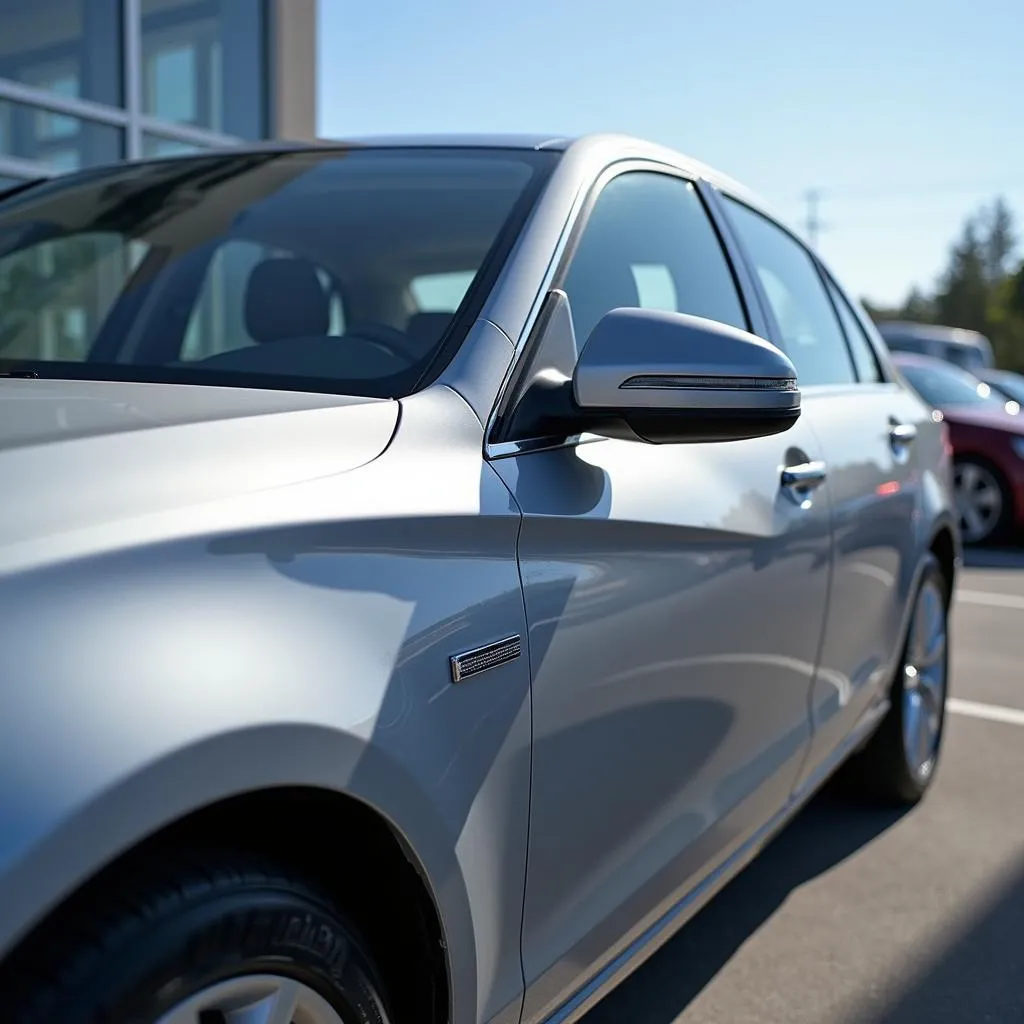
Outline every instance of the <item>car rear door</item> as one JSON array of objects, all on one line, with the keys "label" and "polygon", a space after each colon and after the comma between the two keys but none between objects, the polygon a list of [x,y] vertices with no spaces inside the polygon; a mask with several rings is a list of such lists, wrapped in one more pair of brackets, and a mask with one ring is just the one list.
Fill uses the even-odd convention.
[{"label": "car rear door", "polygon": [[[523,511],[519,553],[530,633],[534,735],[529,862],[523,926],[523,958],[527,989],[524,1021],[543,1020],[650,926],[657,935],[660,915],[785,805],[809,745],[808,698],[821,636],[828,588],[829,524],[827,509],[812,489],[783,485],[786,467],[820,482],[819,445],[806,420],[782,435],[720,444],[650,445],[600,437],[548,443],[524,436],[507,437],[493,462]],[[602,315],[618,306],[644,306],[693,313],[746,328],[754,327],[697,185],[678,175],[643,167],[614,172],[598,189],[560,283],[570,301],[579,347]]]},{"label": "car rear door", "polygon": [[930,414],[926,407],[898,383],[887,379],[854,306],[807,248],[783,227],[741,202],[727,196],[722,204],[746,253],[772,323],[772,339],[789,354],[798,369],[804,412],[820,440],[829,478],[823,492],[830,505],[833,521],[833,573],[826,626],[811,702],[814,733],[810,755],[801,777],[801,786],[832,765],[856,739],[859,725],[867,726],[885,698],[921,546],[916,531],[921,479],[914,456],[914,442]]}]

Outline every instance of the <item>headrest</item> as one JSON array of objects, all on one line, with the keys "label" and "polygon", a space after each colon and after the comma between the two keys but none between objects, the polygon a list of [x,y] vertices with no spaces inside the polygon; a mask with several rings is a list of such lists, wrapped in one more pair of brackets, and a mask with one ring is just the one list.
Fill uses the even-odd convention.
[{"label": "headrest", "polygon": [[286,257],[269,259],[256,265],[250,274],[245,297],[245,326],[252,339],[258,343],[269,343],[291,338],[327,335],[330,325],[330,302],[312,264],[300,258]]},{"label": "headrest", "polygon": [[410,317],[406,326],[406,334],[420,358],[426,356],[439,342],[453,319],[453,314],[445,312],[420,312],[414,314]]}]

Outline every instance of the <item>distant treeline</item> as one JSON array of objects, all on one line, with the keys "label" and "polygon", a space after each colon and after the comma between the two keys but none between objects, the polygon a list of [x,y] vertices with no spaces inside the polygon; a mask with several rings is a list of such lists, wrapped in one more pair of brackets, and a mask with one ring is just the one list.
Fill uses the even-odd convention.
[{"label": "distant treeline", "polygon": [[900,307],[886,309],[864,304],[875,319],[898,319],[978,330],[991,339],[999,366],[1024,372],[1024,262],[1017,255],[1017,240],[1013,212],[1001,197],[968,217],[958,238],[951,247],[946,268],[930,294],[914,287]]}]

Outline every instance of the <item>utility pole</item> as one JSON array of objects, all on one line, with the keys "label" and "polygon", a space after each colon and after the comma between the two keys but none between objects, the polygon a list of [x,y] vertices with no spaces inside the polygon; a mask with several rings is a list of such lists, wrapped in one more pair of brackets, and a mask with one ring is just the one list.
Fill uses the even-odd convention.
[{"label": "utility pole", "polygon": [[805,200],[807,204],[805,227],[808,240],[812,248],[817,248],[818,238],[823,226],[819,217],[819,203],[822,195],[818,189],[810,189],[805,194]]}]

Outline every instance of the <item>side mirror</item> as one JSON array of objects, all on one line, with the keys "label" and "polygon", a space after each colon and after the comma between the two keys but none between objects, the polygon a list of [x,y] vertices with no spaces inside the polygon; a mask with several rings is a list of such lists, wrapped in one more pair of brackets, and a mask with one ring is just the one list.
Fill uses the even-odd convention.
[{"label": "side mirror", "polygon": [[657,444],[738,440],[784,432],[799,419],[801,400],[795,367],[778,348],[752,334],[718,322],[691,315],[634,308],[617,308],[608,313],[596,324],[581,353],[572,378],[572,391],[582,430]]}]

